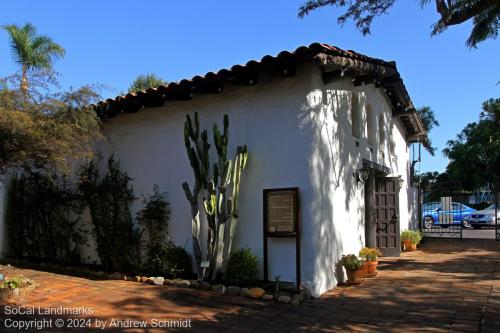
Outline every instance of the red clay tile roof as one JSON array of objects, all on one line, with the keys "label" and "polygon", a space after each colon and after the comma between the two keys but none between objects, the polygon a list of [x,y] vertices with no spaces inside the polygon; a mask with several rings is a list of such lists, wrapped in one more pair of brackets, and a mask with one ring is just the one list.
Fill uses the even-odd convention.
[{"label": "red clay tile roof", "polygon": [[259,73],[280,70],[284,75],[294,75],[295,65],[314,60],[324,66],[331,65],[355,71],[362,78],[368,77],[369,83],[374,83],[383,87],[392,103],[395,111],[403,115],[402,120],[410,135],[425,136],[426,134],[419,117],[415,112],[404,113],[408,110],[414,110],[413,104],[397,70],[395,62],[390,62],[360,54],[351,50],[345,50],[326,44],[314,43],[308,46],[302,46],[291,52],[282,50],[277,56],[267,55],[258,60],[252,60],[243,65],[235,65],[228,69],[222,69],[217,72],[209,72],[203,75],[156,87],[103,101],[93,106],[101,118],[112,117],[119,113],[136,112],[142,107],[161,106],[168,100],[190,100],[195,93],[213,93],[222,92],[222,83],[226,81],[236,82],[243,81],[247,84],[252,85],[257,83]]}]

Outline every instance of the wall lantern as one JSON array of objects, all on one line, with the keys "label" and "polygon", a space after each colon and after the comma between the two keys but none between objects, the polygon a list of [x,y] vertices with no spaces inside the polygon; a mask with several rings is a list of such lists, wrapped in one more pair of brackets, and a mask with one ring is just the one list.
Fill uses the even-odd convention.
[{"label": "wall lantern", "polygon": [[397,181],[398,191],[400,191],[403,186],[404,181],[401,175],[399,177],[398,175]]},{"label": "wall lantern", "polygon": [[366,167],[363,167],[358,170],[355,171],[353,175],[357,184],[361,183],[365,183],[368,179],[370,174],[370,169]]}]

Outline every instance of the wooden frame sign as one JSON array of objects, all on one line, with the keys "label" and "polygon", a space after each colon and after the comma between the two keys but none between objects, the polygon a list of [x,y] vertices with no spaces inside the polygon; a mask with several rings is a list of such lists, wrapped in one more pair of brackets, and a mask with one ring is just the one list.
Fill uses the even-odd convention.
[{"label": "wooden frame sign", "polygon": [[264,210],[263,208],[264,216],[263,230],[264,242],[264,279],[268,281],[268,237],[286,237],[295,238],[296,244],[296,274],[297,288],[300,289],[300,250],[299,205],[299,190],[296,186],[291,188],[267,189],[263,191]]}]

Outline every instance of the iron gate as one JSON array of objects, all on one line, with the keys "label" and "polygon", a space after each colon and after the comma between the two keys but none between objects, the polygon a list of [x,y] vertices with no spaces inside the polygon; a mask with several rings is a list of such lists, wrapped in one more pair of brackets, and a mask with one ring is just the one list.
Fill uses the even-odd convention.
[{"label": "iron gate", "polygon": [[467,204],[467,196],[455,193],[442,193],[438,196],[433,196],[435,192],[422,192],[420,220],[421,218],[421,229],[424,237],[433,238],[454,238],[463,239],[463,228],[468,227],[466,218],[473,211]]},{"label": "iron gate", "polygon": [[[492,196],[488,202],[473,202],[469,193],[457,193],[434,189],[430,191],[421,191],[419,197],[420,197],[419,204],[420,229],[424,237],[429,238],[486,238],[500,240],[500,195]],[[478,229],[487,230],[487,235],[486,232],[472,231]]]}]

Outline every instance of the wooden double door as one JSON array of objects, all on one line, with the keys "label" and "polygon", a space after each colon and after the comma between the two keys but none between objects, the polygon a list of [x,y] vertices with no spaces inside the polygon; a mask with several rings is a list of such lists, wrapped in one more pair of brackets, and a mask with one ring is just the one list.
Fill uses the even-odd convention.
[{"label": "wooden double door", "polygon": [[374,221],[376,225],[376,243],[378,248],[382,251],[384,256],[399,256],[401,247],[400,234],[399,203],[399,179],[395,177],[385,177],[383,178],[375,178],[375,198]]}]

